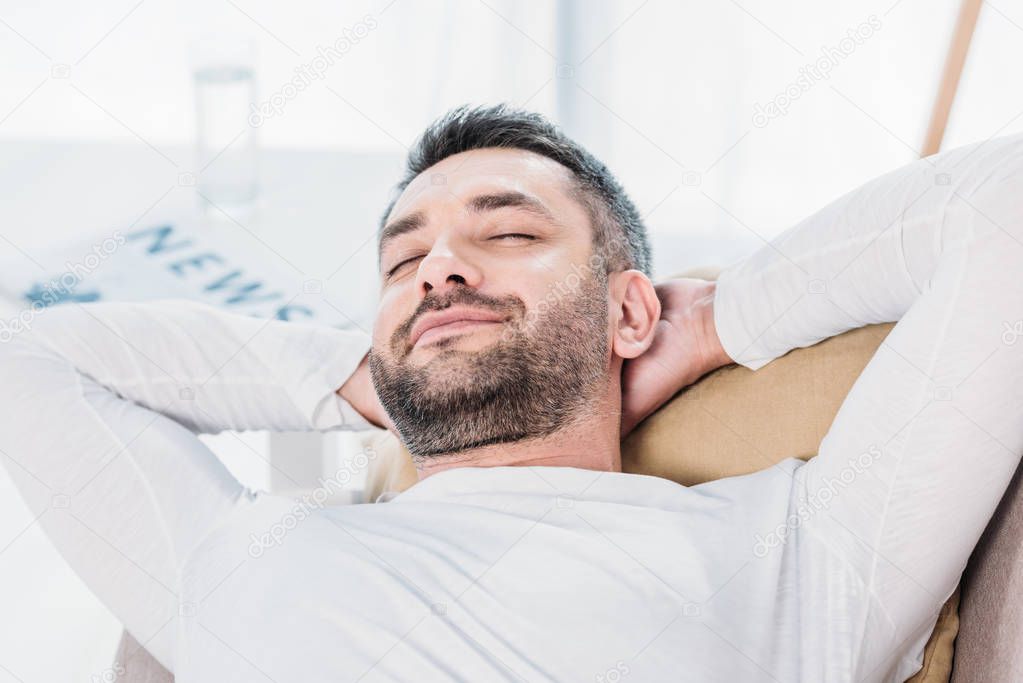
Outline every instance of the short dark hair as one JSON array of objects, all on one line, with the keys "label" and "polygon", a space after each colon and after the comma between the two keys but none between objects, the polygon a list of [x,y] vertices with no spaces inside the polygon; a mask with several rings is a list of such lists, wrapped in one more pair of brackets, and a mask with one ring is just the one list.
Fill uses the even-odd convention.
[{"label": "short dark hair", "polygon": [[495,106],[470,108],[467,104],[453,109],[429,125],[407,154],[406,174],[398,184],[381,221],[383,227],[399,196],[418,175],[449,156],[476,149],[491,148],[511,148],[529,151],[552,159],[568,169],[575,179],[574,191],[589,213],[594,229],[593,241],[595,253],[602,254],[608,271],[634,268],[651,277],[651,253],[646,230],[639,212],[622,187],[606,166],[540,114],[499,104]]}]

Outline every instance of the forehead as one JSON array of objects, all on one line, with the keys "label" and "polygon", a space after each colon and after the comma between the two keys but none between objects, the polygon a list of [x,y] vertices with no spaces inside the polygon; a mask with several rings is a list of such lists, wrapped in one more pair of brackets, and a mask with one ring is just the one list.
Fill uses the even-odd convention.
[{"label": "forehead", "polygon": [[555,215],[567,223],[587,220],[585,210],[572,193],[574,179],[570,170],[553,160],[527,150],[487,148],[467,151],[446,158],[422,172],[402,192],[388,216],[386,222],[420,210],[428,216],[441,211],[465,211],[465,201],[474,196],[498,192],[519,192],[539,200]]}]

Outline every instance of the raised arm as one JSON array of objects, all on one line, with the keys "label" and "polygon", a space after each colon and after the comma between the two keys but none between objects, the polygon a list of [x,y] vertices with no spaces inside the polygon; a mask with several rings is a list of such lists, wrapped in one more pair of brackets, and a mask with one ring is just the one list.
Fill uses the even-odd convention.
[{"label": "raised arm", "polygon": [[162,414],[199,433],[214,433],[224,430],[303,430],[364,427],[369,423],[337,390],[354,374],[370,345],[366,334],[307,324],[257,319],[186,300],[163,300],[144,303],[100,303],[61,306],[41,311],[24,338],[11,342],[22,354],[47,355],[58,363],[64,363],[122,397]]},{"label": "raised arm", "polygon": [[185,300],[142,303],[67,305],[42,311],[27,330],[0,345],[0,458],[41,527],[77,574],[148,650],[173,671],[180,568],[190,551],[218,525],[252,500],[256,494],[244,488],[193,432],[258,429],[291,430],[349,428],[367,424],[337,392],[359,365],[370,342],[363,335],[327,328],[244,317]]},{"label": "raised arm", "polygon": [[1023,448],[1023,344],[1014,343],[1023,330],[1023,135],[954,150],[916,163],[871,182],[815,214],[720,276],[714,307],[716,327],[723,347],[739,363],[755,370],[788,351],[865,324],[898,321],[846,397],[815,458],[793,472],[789,516],[779,533],[776,520],[765,520],[763,532],[788,539],[775,556],[792,584],[779,587],[779,600],[798,603],[801,651],[798,680],[902,681],[915,672],[940,608],[954,589],[972,551],[1018,465]]},{"label": "raised arm", "polygon": [[976,204],[999,192],[1008,211],[1019,186],[1008,174],[1019,167],[1023,148],[1023,136],[1011,136],[951,150],[908,165],[880,177],[847,194],[786,231],[749,257],[727,267],[718,278],[714,309],[715,327],[726,352],[735,362],[755,370],[792,349],[809,346],[827,338],[867,324],[898,321],[928,287],[945,252],[965,238],[971,229],[986,231],[998,229]]}]

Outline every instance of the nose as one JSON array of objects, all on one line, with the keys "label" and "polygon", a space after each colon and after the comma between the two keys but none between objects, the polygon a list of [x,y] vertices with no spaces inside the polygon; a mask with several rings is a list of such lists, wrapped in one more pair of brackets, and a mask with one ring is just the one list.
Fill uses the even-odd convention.
[{"label": "nose", "polygon": [[435,295],[442,294],[449,289],[460,285],[478,288],[482,281],[482,270],[465,255],[455,250],[451,244],[438,241],[420,263],[417,273],[416,289],[421,299],[431,292]]}]

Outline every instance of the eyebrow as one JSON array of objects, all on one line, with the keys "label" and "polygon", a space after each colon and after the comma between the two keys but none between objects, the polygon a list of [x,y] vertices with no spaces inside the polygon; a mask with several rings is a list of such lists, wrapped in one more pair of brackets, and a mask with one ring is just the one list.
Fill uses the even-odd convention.
[{"label": "eyebrow", "polygon": [[[542,202],[534,197],[515,191],[485,194],[475,196],[468,200],[465,205],[470,212],[479,214],[504,208],[515,208],[526,211],[550,222],[556,222],[552,213]],[[417,230],[426,223],[426,216],[421,210],[387,224],[379,233],[379,246],[378,250],[382,252],[386,244],[400,235]]]}]

